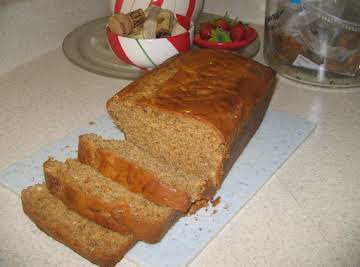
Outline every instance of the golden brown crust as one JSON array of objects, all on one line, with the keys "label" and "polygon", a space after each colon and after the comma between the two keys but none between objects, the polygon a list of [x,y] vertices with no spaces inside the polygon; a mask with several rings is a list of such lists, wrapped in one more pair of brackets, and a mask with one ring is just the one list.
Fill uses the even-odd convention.
[{"label": "golden brown crust", "polygon": [[67,206],[72,210],[77,212],[83,216],[109,229],[122,233],[132,233],[139,239],[149,243],[155,243],[159,241],[177,219],[181,215],[174,210],[164,221],[150,221],[134,214],[130,208],[128,203],[124,202],[120,202],[111,203],[103,201],[91,195],[77,189],[70,184],[66,182],[66,177],[53,176],[46,166],[50,163],[50,159],[44,163],[44,169],[46,184],[50,192],[61,200]]},{"label": "golden brown crust", "polygon": [[220,180],[222,176],[225,177],[230,170],[232,166],[257,130],[261,123],[263,119],[268,107],[274,91],[275,85],[275,79],[268,83],[267,94],[263,95],[262,99],[255,106],[249,115],[243,123],[243,125],[238,125],[231,143],[227,144],[228,152],[225,156],[223,160],[223,164],[219,168],[218,174]]},{"label": "golden brown crust", "polygon": [[29,189],[24,189],[21,194],[22,205],[24,213],[38,226],[38,228],[47,234],[51,237],[67,246],[83,257],[100,266],[115,266],[117,262],[119,262],[128,250],[136,243],[135,239],[128,238],[122,245],[116,248],[115,252],[113,247],[112,249],[115,253],[110,253],[106,247],[94,250],[90,248],[85,244],[79,241],[76,230],[71,228],[73,224],[66,222],[60,222],[55,223],[48,220],[50,219],[38,212],[38,207],[34,206],[33,203],[31,193]]},{"label": "golden brown crust", "polygon": [[97,148],[80,135],[78,150],[78,158],[80,162],[91,166],[104,175],[126,186],[130,190],[137,193],[141,193],[147,199],[157,204],[164,205],[180,211],[185,212],[189,209],[191,202],[189,194],[170,185],[162,183],[156,176],[148,172],[139,166],[121,157],[110,150],[103,148]]},{"label": "golden brown crust", "polygon": [[[200,49],[183,53],[145,75],[119,92],[107,102],[107,108],[110,114],[117,119],[111,107],[120,102],[131,101],[133,105],[144,106],[149,106],[162,112],[170,113],[181,118],[187,117],[200,121],[215,130],[225,147],[223,158],[218,164],[215,182],[218,188],[221,184],[224,176],[256,130],[261,121],[273,93],[276,73],[271,69],[251,60],[232,53],[216,50]],[[147,84],[157,84],[156,92],[150,96],[141,96],[141,90]],[[157,83],[157,79],[164,73],[172,73],[167,80]]]}]

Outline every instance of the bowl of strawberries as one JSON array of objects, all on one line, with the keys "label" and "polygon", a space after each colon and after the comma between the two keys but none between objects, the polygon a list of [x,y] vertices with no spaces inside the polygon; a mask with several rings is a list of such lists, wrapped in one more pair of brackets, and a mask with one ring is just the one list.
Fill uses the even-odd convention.
[{"label": "bowl of strawberries", "polygon": [[245,47],[252,43],[257,37],[257,33],[255,29],[244,23],[236,19],[234,20],[230,19],[226,14],[224,17],[217,18],[200,23],[198,32],[195,36],[194,41],[197,46],[205,48],[217,48],[227,50],[235,51]]}]

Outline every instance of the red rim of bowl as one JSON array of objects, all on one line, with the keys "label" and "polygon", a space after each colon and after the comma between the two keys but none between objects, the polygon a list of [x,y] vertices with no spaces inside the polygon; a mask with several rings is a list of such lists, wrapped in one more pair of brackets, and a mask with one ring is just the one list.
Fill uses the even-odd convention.
[{"label": "red rim of bowl", "polygon": [[246,46],[253,42],[257,37],[257,33],[255,29],[251,27],[247,27],[249,28],[246,39],[240,41],[230,42],[212,42],[207,40],[201,39],[199,34],[196,34],[194,41],[196,45],[200,47],[207,48],[218,48],[228,50],[237,50]]}]

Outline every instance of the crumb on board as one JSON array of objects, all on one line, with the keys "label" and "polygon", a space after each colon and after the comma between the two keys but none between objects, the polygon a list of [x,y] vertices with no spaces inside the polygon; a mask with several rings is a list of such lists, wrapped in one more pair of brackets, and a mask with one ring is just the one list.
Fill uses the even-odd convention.
[{"label": "crumb on board", "polygon": [[90,121],[89,124],[90,125],[94,125],[97,124],[93,121]]},{"label": "crumb on board", "polygon": [[221,201],[221,197],[219,195],[217,198],[211,201],[212,207],[216,207],[220,202]]},{"label": "crumb on board", "polygon": [[196,202],[191,206],[191,208],[189,210],[187,214],[189,215],[193,215],[194,214],[199,210],[203,208],[205,208],[209,206],[208,200],[201,200]]}]

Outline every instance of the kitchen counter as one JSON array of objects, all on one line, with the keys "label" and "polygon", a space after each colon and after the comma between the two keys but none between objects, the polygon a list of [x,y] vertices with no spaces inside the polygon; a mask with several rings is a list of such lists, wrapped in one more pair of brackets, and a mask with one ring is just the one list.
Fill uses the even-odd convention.
[{"label": "kitchen counter", "polygon": [[[305,118],[317,124],[317,128],[312,134],[224,229],[189,266],[360,266],[360,138],[360,88],[344,91],[330,91],[298,84],[280,77],[270,108]],[[74,129],[85,125],[105,112],[105,101],[130,82],[99,76],[85,71],[70,63],[59,48],[50,51],[0,76],[0,170],[62,137]],[[88,262],[67,248],[47,237],[23,214],[19,197],[5,188],[0,187],[0,239],[3,243],[0,247],[0,266],[90,266]],[[123,260],[118,266],[134,266],[129,261]],[[256,59],[262,62],[262,56],[260,52]]]}]

